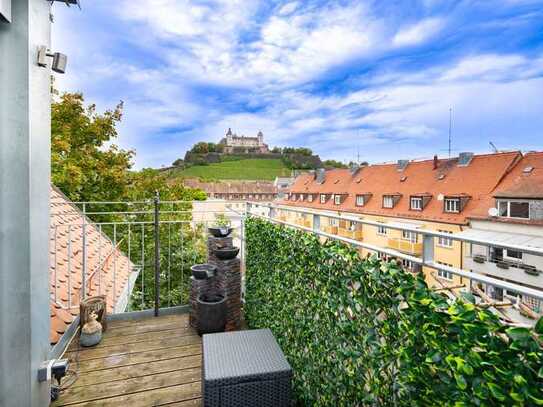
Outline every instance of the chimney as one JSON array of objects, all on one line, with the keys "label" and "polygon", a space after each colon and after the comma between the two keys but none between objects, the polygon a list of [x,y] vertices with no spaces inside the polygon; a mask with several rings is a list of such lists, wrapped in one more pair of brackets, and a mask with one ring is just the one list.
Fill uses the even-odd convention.
[{"label": "chimney", "polygon": [[397,169],[398,171],[402,171],[408,166],[409,162],[409,160],[398,160],[397,165]]},{"label": "chimney", "polygon": [[316,170],[315,177],[317,183],[322,184],[325,182],[325,170],[324,168],[320,168]]},{"label": "chimney", "polygon": [[458,166],[468,166],[470,163],[472,159],[474,154],[471,152],[461,152],[459,155],[458,162]]},{"label": "chimney", "polygon": [[437,169],[438,165],[438,156],[436,155],[434,155],[433,160],[433,168],[434,170]]},{"label": "chimney", "polygon": [[350,167],[350,171],[351,175],[355,175],[360,168],[360,165],[359,165],[355,163],[353,163]]}]

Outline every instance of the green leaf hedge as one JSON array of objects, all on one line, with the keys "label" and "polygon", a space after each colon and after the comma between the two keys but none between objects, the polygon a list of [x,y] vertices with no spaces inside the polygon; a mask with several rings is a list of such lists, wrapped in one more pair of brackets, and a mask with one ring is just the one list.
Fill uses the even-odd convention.
[{"label": "green leaf hedge", "polygon": [[486,405],[543,405],[543,373],[542,362],[543,320],[533,329],[503,327],[493,313],[479,308],[467,300],[447,301],[443,296],[428,289],[424,281],[403,271],[393,262],[382,262],[376,258],[360,259],[355,249],[339,242],[329,241],[322,243],[317,236],[251,217],[247,222],[246,293],[245,315],[250,328],[271,328],[294,371],[294,393],[299,404],[317,406],[395,405],[399,406],[426,405],[457,406]]}]

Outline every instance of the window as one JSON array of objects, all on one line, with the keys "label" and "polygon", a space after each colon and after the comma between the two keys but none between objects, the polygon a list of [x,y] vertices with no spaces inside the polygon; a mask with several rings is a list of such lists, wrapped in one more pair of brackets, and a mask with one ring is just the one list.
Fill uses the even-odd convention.
[{"label": "window", "polygon": [[504,248],[503,253],[504,258],[509,259],[516,261],[522,260],[522,257],[523,255],[521,251],[518,251],[509,249],[505,249]]},{"label": "window", "polygon": [[413,243],[416,243],[417,241],[417,237],[418,237],[417,233],[409,231],[402,231],[402,239],[407,240]]},{"label": "window", "polygon": [[458,198],[445,198],[444,205],[445,212],[454,213],[459,213],[460,211],[460,199]]},{"label": "window", "polygon": [[529,209],[529,202],[515,201],[498,201],[498,213],[500,217],[519,218],[525,219],[529,219],[530,210]]},{"label": "window", "polygon": [[356,206],[364,206],[364,196],[362,195],[356,195]]},{"label": "window", "polygon": [[299,197],[300,195],[300,201],[304,201],[304,194],[300,194]]},{"label": "window", "polygon": [[[452,280],[453,279],[453,275],[450,272],[442,270],[438,270],[437,275],[438,273],[438,277],[444,279],[448,280]],[[438,264],[449,267],[453,267],[452,264],[445,263],[443,262],[437,261]]]},{"label": "window", "polygon": [[[441,247],[445,247],[448,248],[452,247],[453,243],[453,239],[445,237],[438,237],[437,245]],[[452,234],[452,232],[445,230],[438,230],[438,232]]]},{"label": "window", "polygon": [[329,218],[329,225],[333,227],[335,227],[339,226],[339,220],[336,218]]},{"label": "window", "polygon": [[323,204],[326,202],[326,195],[324,194],[320,194],[320,203]]},{"label": "window", "polygon": [[386,196],[383,196],[383,207],[386,208],[393,208],[394,204],[394,201],[393,196],[388,195],[384,195]]},{"label": "window", "polygon": [[335,205],[340,205],[341,203],[341,196],[336,194],[335,196],[334,194],[334,201]]},{"label": "window", "polygon": [[378,226],[377,230],[377,234],[380,235],[387,235],[387,228],[384,226]]},{"label": "window", "polygon": [[402,262],[402,266],[406,269],[411,269],[413,268],[413,264],[412,261],[404,259],[402,259],[401,262]]},{"label": "window", "polygon": [[410,209],[413,210],[418,210],[418,211],[422,210],[422,197],[411,197],[410,202]]},{"label": "window", "polygon": [[310,194],[308,196],[308,202],[313,202],[313,196],[314,195]]}]

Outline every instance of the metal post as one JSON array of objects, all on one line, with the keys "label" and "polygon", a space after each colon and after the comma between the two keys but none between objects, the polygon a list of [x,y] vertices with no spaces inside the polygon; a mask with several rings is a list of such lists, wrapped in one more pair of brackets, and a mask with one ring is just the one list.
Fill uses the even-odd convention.
[{"label": "metal post", "polygon": [[86,232],[86,207],[83,203],[83,213],[82,236],[82,285],[81,294],[83,301],[86,297],[86,287],[87,265],[87,255]]},{"label": "metal post", "polygon": [[154,201],[154,233],[155,255],[155,300],[154,315],[157,316],[159,315],[159,311],[160,301],[159,297],[160,293],[160,252],[159,219],[159,210],[160,200],[159,193],[160,192],[156,191]]}]

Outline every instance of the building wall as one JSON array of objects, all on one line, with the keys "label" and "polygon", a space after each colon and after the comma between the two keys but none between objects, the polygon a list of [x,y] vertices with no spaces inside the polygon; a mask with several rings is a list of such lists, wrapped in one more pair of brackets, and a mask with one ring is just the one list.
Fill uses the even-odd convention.
[{"label": "building wall", "polygon": [[[361,226],[362,242],[384,248],[396,248],[389,244],[393,241],[409,243],[403,239],[401,230],[387,229],[386,235],[378,234],[378,227],[367,225]],[[422,221],[414,223],[412,219],[395,218],[380,216],[364,215],[363,219],[381,223],[385,228],[387,223],[407,223],[420,226],[421,229],[456,233],[461,231],[463,227],[459,225]],[[453,242],[451,247],[440,246],[436,237],[434,249],[434,259],[445,264],[458,268],[463,268],[463,248],[461,242]],[[349,224],[326,217],[326,212],[321,212],[321,230],[325,232],[339,235],[350,238],[356,238],[355,234],[345,234],[350,231]],[[469,287],[469,281],[453,275],[451,279],[438,276],[436,270],[424,267],[423,272],[430,287],[442,287],[436,279],[448,286],[464,284]],[[284,209],[276,211],[276,217],[284,221],[307,227],[313,228],[312,216],[302,214]],[[413,252],[404,252],[420,257],[420,247],[422,247],[422,236],[418,235],[417,244],[409,245]],[[361,248],[360,253],[362,257],[369,255],[378,254],[371,250]],[[360,214],[345,212],[336,212],[341,214],[361,218]]]}]

